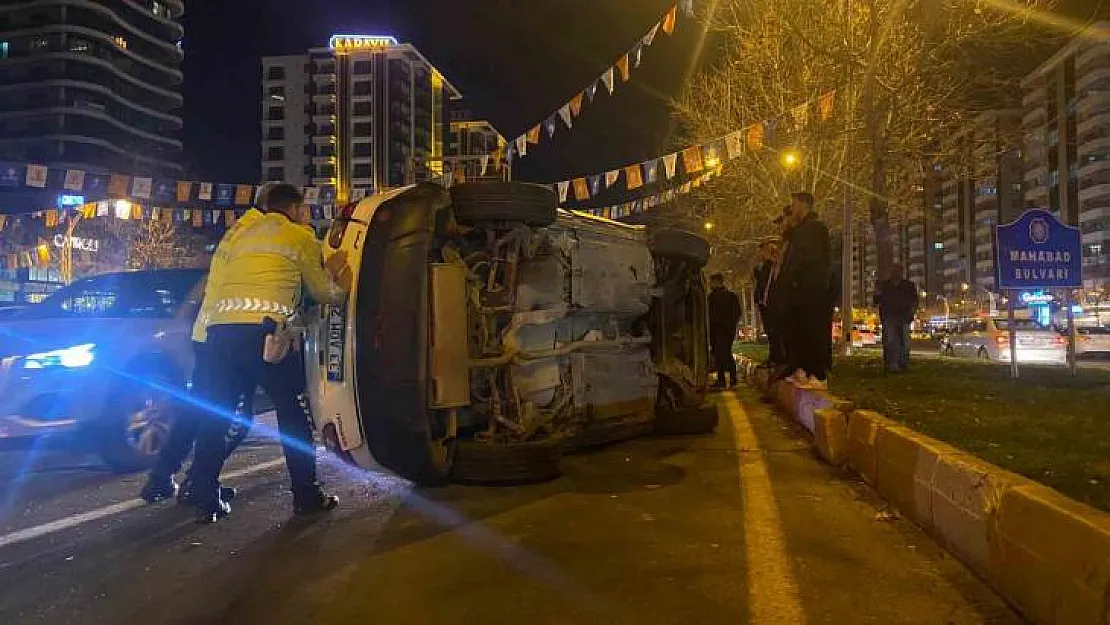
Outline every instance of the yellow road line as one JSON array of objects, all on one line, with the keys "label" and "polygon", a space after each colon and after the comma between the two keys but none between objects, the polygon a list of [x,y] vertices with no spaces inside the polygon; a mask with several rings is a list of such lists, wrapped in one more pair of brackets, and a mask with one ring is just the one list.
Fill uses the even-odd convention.
[{"label": "yellow road line", "polygon": [[735,444],[740,452],[739,471],[742,490],[744,532],[747,584],[752,623],[756,625],[772,624],[799,625],[806,621],[785,546],[781,521],[765,463],[760,452],[760,446],[745,409],[731,392],[724,395],[724,402],[733,426]]}]

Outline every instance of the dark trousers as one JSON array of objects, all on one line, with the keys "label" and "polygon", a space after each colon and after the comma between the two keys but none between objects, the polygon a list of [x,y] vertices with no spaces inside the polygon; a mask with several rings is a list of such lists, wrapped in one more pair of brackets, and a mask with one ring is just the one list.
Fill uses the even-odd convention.
[{"label": "dark trousers", "polygon": [[831,336],[829,312],[824,305],[816,304],[811,306],[795,307],[788,310],[784,329],[784,335],[787,342],[787,353],[791,370],[801,369],[807,374],[823,381],[827,378],[831,356],[830,344]]},{"label": "dark trousers", "polygon": [[295,496],[316,489],[316,462],[312,419],[307,402],[305,373],[302,354],[294,349],[279,364],[267,364],[262,357],[267,329],[261,325],[236,324],[212,326],[208,332],[208,344],[211,348],[211,392],[209,398],[213,410],[201,424],[192,472],[196,491],[202,505],[214,506],[218,491],[218,477],[225,459],[226,437],[238,398],[260,386],[274,404],[286,462]]},{"label": "dark trousers", "polygon": [[[199,405],[185,405],[175,417],[168,437],[150,474],[152,480],[165,480],[180,472],[186,459],[192,450],[206,413]],[[209,378],[205,375],[211,372],[211,366],[207,359],[206,344],[194,342],[194,370],[192,384],[192,393],[194,397],[208,397],[210,393]],[[245,439],[248,434],[253,416],[252,402],[253,393],[243,398],[241,414],[226,437],[229,443],[225,451],[225,456],[229,456]]]},{"label": "dark trousers", "polygon": [[882,318],[883,334],[882,338],[884,361],[886,368],[892,370],[903,371],[908,368],[910,352],[910,323],[899,318]]},{"label": "dark trousers", "polygon": [[717,385],[724,385],[726,382],[726,374],[729,385],[735,385],[737,377],[737,368],[735,360],[732,353],[732,333],[719,333],[719,336],[711,336],[711,350],[715,363],[717,374]]},{"label": "dark trousers", "polygon": [[768,306],[759,306],[759,313],[768,341],[769,349],[768,364],[781,365],[788,362],[779,315],[775,314]]}]

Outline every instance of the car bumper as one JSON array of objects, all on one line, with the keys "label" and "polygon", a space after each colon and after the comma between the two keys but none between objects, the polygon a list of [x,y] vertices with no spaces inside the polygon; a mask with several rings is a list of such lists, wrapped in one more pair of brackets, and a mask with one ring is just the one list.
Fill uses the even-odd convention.
[{"label": "car bumper", "polygon": [[[1066,364],[1067,360],[1066,352],[1058,350],[1017,349],[1017,351],[1017,360],[1019,364],[1023,363],[1036,364]],[[999,355],[999,360],[1003,362],[1010,362],[1010,354],[1009,350],[1000,350]]]},{"label": "car bumper", "polygon": [[15,438],[30,438],[70,431],[102,414],[103,402],[111,385],[110,377],[96,370],[76,371],[38,371],[30,374],[23,372],[10,372],[0,392],[3,400],[0,410],[0,439]]}]

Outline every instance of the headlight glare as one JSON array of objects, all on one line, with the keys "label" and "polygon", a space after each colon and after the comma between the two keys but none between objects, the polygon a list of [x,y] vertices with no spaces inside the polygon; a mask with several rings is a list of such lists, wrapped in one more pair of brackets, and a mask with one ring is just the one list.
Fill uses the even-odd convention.
[{"label": "headlight glare", "polygon": [[95,344],[83,344],[62,349],[28,355],[24,359],[24,369],[43,369],[52,367],[79,368],[88,366],[93,362],[95,357],[94,352]]}]

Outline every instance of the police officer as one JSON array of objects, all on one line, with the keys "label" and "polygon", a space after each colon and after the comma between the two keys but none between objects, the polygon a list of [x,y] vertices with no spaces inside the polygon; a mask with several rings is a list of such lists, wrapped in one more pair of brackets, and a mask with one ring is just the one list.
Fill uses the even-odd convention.
[{"label": "police officer", "polygon": [[338,304],[345,303],[350,274],[343,275],[344,286],[336,283],[323,265],[322,252],[312,230],[302,223],[302,195],[294,185],[279,184],[270,189],[262,211],[251,209],[240,221],[235,235],[220,245],[214,258],[202,309],[207,332],[204,364],[208,371],[203,375],[210,386],[206,395],[216,412],[202,421],[192,471],[199,522],[211,523],[230,513],[230,504],[220,496],[218,477],[225,458],[229,420],[238,398],[261,386],[276,407],[280,434],[292,485],[295,513],[302,514],[335,509],[339,499],[322,491],[317,481],[313,427],[307,401],[305,372],[299,346],[292,347],[286,326],[298,307],[302,286],[317,303]]},{"label": "police officer", "polygon": [[[193,447],[198,434],[203,411],[198,406],[187,406],[174,420],[168,437],[139,495],[150,504],[177,496],[179,503],[191,505],[193,497],[191,471],[180,488],[173,478],[181,469]],[[201,307],[191,333],[194,356],[194,367],[192,385],[194,396],[205,396],[209,388],[205,374],[211,371],[206,362],[207,311]],[[237,417],[227,436],[228,445],[224,455],[230,455],[246,438],[253,415],[252,391],[240,399]],[[241,230],[241,220],[226,231],[220,243],[220,248],[231,244]],[[254,201],[255,206],[263,206],[274,183],[267,183],[259,188]],[[228,487],[221,487],[221,498],[225,500],[235,499],[235,490]],[[205,294],[217,288],[210,275],[205,284]],[[217,270],[218,261],[214,258],[210,273]]]}]

